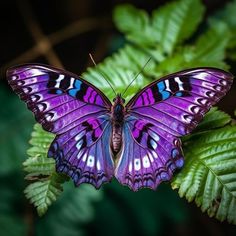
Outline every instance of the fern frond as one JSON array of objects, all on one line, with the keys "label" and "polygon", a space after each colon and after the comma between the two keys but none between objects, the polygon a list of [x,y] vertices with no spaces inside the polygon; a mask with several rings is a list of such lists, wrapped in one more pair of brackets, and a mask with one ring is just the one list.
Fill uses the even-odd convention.
[{"label": "fern frond", "polygon": [[27,186],[24,192],[26,196],[30,201],[37,209],[38,215],[41,216],[46,212],[48,208],[52,203],[52,202],[56,201],[57,197],[61,194],[63,190],[62,185],[65,181],[65,177],[56,173],[52,173],[48,178],[33,183]]},{"label": "fern frond", "polygon": [[143,46],[157,48],[163,54],[167,53],[169,55],[173,52],[177,45],[182,42],[186,39],[193,34],[203,17],[204,7],[199,0],[180,0],[182,1],[171,2],[160,8],[154,11],[152,17],[149,17],[146,12],[141,10],[137,9],[130,5],[125,5],[117,7],[114,13],[114,20],[116,24],[120,31],[124,32],[128,40],[138,45],[142,48]]},{"label": "fern frond", "polygon": [[193,199],[203,212],[207,212],[210,217],[214,217],[221,221],[226,220],[231,223],[236,224],[236,213],[235,215],[236,200],[236,126],[229,126],[202,133],[198,136],[194,135],[188,141],[184,148],[185,157],[186,161],[183,170],[176,176],[172,182],[172,188],[174,189],[178,188],[179,195],[186,198],[190,203]]},{"label": "fern frond", "polygon": [[27,152],[29,156],[23,164],[24,165],[24,169],[28,174],[25,179],[33,180],[37,180],[36,182],[29,184],[26,188],[24,192],[26,196],[30,201],[37,209],[38,214],[41,216],[45,213],[54,200],[55,201],[62,191],[62,184],[68,179],[63,175],[55,173],[55,160],[47,157],[47,153],[49,146],[53,139],[54,135],[43,130],[39,124],[35,124],[34,129],[30,143],[32,146]]},{"label": "fern frond", "polygon": [[159,50],[168,54],[168,55],[172,54],[177,45],[178,45],[188,38],[194,33],[202,19],[204,11],[204,7],[201,2],[202,1],[196,0],[182,0],[180,1],[172,2],[157,10],[153,12],[152,24],[157,33],[157,40],[159,44]]},{"label": "fern frond", "polygon": [[204,117],[203,121],[200,123],[194,131],[194,133],[201,131],[205,131],[217,128],[222,127],[228,124],[232,121],[231,116],[226,113],[220,110],[216,107],[213,107]]}]

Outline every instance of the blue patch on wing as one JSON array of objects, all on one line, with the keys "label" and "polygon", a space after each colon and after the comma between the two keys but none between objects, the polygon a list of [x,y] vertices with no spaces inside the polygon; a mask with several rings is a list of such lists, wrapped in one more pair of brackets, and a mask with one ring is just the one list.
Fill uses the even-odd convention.
[{"label": "blue patch on wing", "polygon": [[177,150],[175,147],[172,151],[172,154],[171,154],[173,158],[176,158],[179,154],[178,148]]},{"label": "blue patch on wing", "polygon": [[182,168],[184,164],[184,160],[182,158],[177,160],[176,159],[175,165],[176,163],[177,168]]},{"label": "blue patch on wing", "polygon": [[56,94],[62,94],[64,92],[58,89],[57,91],[56,89]]},{"label": "blue patch on wing", "polygon": [[70,95],[74,97],[75,97],[77,92],[80,91],[81,86],[82,82],[80,80],[76,80],[74,83],[74,88],[69,90],[68,92],[69,94]]},{"label": "blue patch on wing", "polygon": [[164,85],[164,81],[160,81],[162,82],[158,82],[157,85],[159,93],[162,95],[162,100],[164,100],[170,97],[171,93],[165,90],[166,88],[165,83]]},{"label": "blue patch on wing", "polygon": [[174,95],[178,97],[184,96],[183,95],[183,93],[182,92],[178,92]]}]

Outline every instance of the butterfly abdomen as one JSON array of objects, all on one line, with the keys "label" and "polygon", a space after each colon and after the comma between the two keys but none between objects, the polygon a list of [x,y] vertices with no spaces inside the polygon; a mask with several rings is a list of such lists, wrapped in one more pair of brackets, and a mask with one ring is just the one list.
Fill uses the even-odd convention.
[{"label": "butterfly abdomen", "polygon": [[120,151],[122,142],[122,130],[124,118],[124,107],[122,103],[121,98],[122,97],[118,96],[115,101],[115,103],[112,108],[112,135],[111,144],[113,152],[116,154]]},{"label": "butterfly abdomen", "polygon": [[112,148],[115,154],[119,152],[121,147],[122,137],[122,128],[121,126],[117,124],[113,124],[112,135]]}]

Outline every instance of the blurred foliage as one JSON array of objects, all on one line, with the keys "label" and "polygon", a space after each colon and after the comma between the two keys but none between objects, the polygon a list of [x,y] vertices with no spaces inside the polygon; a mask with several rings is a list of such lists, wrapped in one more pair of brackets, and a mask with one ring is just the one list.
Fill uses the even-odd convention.
[{"label": "blurred foliage", "polygon": [[[2,158],[0,158],[0,235],[27,235],[36,230],[36,235],[81,235],[86,232],[96,235],[157,235],[174,224],[189,223],[189,208],[167,184],[162,184],[156,191],[144,190],[134,193],[114,181],[98,191],[87,185],[83,185],[75,189],[71,182],[63,183],[67,179],[55,173],[53,160],[46,157],[47,148],[54,136],[45,132],[37,124],[32,134],[31,146],[28,150],[29,157],[25,160],[25,153],[28,147],[27,140],[33,125],[33,119],[25,107],[15,96],[7,94],[5,88],[0,88],[0,99],[3,104],[9,104],[1,111],[0,122],[0,141]],[[119,6],[114,10],[114,20],[117,27],[124,35],[126,39],[125,45],[110,57],[107,58],[95,68],[89,68],[82,76],[101,89],[110,99],[114,96],[108,85],[101,79],[102,75],[108,78],[117,91],[122,92],[151,56],[152,59],[129,89],[126,95],[127,100],[141,88],[156,78],[175,71],[198,66],[212,66],[228,69],[230,65],[225,62],[225,58],[236,59],[235,29],[236,21],[234,14],[236,7],[236,0],[226,4],[224,8],[210,16],[206,21],[203,17],[206,7],[198,0],[182,0],[170,2],[149,14],[128,4]],[[176,176],[171,184],[173,188],[178,188],[178,195],[186,197],[188,201],[193,201],[204,211],[220,220],[236,223],[235,202],[236,172],[235,168],[236,152],[235,127],[230,116],[214,107],[205,117],[203,121],[192,135],[183,138],[183,146],[186,159],[186,165]],[[39,214],[43,215],[47,209],[48,213],[39,219],[24,198],[22,190],[25,186],[21,169],[24,160],[24,168],[27,173],[26,179],[32,181],[25,190],[26,195],[37,208]],[[48,209],[48,207],[58,197],[57,201]],[[203,26],[199,31],[199,23]]]}]

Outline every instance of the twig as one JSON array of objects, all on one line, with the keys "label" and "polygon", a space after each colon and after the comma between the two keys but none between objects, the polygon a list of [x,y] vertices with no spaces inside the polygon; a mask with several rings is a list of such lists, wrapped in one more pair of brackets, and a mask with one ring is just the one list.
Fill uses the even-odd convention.
[{"label": "twig", "polygon": [[42,31],[40,26],[36,20],[33,15],[33,12],[30,5],[27,0],[18,0],[17,2],[20,12],[25,23],[27,27],[35,41],[38,49],[42,55],[44,55],[50,64],[58,67],[63,68],[62,62],[61,62],[59,58],[54,51],[51,43],[47,36],[46,37]]}]

